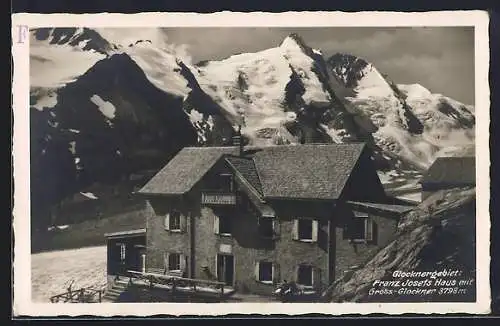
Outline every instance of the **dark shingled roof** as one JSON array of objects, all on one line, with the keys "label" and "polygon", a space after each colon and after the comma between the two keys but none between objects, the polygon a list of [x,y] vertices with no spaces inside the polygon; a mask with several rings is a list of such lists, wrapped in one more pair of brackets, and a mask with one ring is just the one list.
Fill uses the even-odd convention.
[{"label": "dark shingled roof", "polygon": [[239,150],[235,147],[213,147],[185,148],[176,156],[149,182],[138,192],[153,194],[182,194],[190,190],[222,156],[226,156],[226,160],[259,195],[264,200],[271,198],[318,199],[337,199],[341,193],[364,148],[364,143],[350,143],[348,144],[321,144],[285,145],[256,148],[247,151],[244,157],[237,156]]},{"label": "dark shingled roof", "polygon": [[420,182],[423,184],[434,184],[457,185],[475,185],[475,157],[438,157],[424,175]]},{"label": "dark shingled roof", "polygon": [[338,199],[351,173],[357,162],[364,147],[363,143],[350,143],[348,144],[311,144],[267,147],[255,153],[253,157],[262,186],[262,190],[265,198],[325,199]]},{"label": "dark shingled roof", "polygon": [[183,194],[189,191],[210,169],[224,154],[234,154],[238,153],[238,147],[187,147],[182,149],[179,153],[142,188],[138,192],[144,194]]}]

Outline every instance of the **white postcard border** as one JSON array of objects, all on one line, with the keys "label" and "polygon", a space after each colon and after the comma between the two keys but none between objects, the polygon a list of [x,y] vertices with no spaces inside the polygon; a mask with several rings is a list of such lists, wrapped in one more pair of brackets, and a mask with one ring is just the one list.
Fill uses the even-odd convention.
[{"label": "white postcard border", "polygon": [[[14,293],[13,312],[15,316],[76,316],[83,315],[106,316],[198,315],[251,314],[280,314],[295,315],[313,313],[336,315],[351,313],[367,314],[372,313],[400,314],[409,313],[467,313],[482,314],[490,312],[490,284],[489,280],[490,262],[490,226],[489,203],[490,196],[489,159],[489,85],[488,81],[489,59],[488,13],[480,11],[459,11],[412,13],[388,12],[361,12],[355,13],[333,12],[238,13],[225,11],[211,14],[186,13],[90,14],[33,14],[21,13],[12,15],[12,54],[14,63],[13,80],[13,99],[14,129],[13,133],[14,187],[13,229],[15,242],[14,251]],[[49,27],[70,27],[180,27],[185,26],[208,27],[316,27],[437,26],[475,26],[475,65],[476,165],[476,203],[477,299],[475,303],[313,303],[290,304],[278,303],[231,303],[213,304],[177,303],[69,304],[31,303],[30,208],[29,173],[29,38],[22,40],[26,28]]]}]

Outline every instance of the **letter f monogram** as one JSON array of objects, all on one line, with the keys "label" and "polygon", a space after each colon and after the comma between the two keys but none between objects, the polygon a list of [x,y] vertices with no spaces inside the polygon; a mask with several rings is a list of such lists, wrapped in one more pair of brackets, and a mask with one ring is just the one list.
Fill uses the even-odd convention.
[{"label": "letter f monogram", "polygon": [[25,42],[28,30],[29,30],[27,25],[18,25],[18,42],[16,43],[23,43]]}]

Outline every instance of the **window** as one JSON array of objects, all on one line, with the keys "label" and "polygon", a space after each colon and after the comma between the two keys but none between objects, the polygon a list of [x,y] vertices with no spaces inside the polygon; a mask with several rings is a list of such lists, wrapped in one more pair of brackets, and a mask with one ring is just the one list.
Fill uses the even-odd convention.
[{"label": "window", "polygon": [[366,214],[355,213],[355,216],[352,218],[347,227],[348,228],[347,233],[349,239],[355,241],[365,242],[373,240],[374,226],[372,219]]},{"label": "window", "polygon": [[221,234],[231,234],[231,220],[230,218],[226,216],[221,216],[223,217],[219,217],[219,230]]},{"label": "window", "polygon": [[313,229],[312,228],[312,220],[308,220],[300,219],[298,222],[299,239],[302,240],[312,240]]},{"label": "window", "polygon": [[350,234],[352,239],[357,240],[364,239],[365,235],[365,223],[366,219],[365,218],[355,217],[351,223],[350,228]]},{"label": "window", "polygon": [[167,253],[166,269],[169,271],[177,271],[181,270],[181,255],[177,253],[169,253],[168,255]]},{"label": "window", "polygon": [[214,233],[222,235],[231,235],[231,231],[232,225],[231,216],[228,216],[222,215],[220,216],[214,216]]},{"label": "window", "polygon": [[165,271],[168,272],[172,272],[168,274],[174,274],[177,276],[182,276],[185,274],[187,262],[187,258],[188,257],[183,254],[179,253],[165,253],[164,255],[164,259]]},{"label": "window", "polygon": [[306,242],[316,242],[318,234],[318,221],[310,219],[297,219],[294,221],[293,232],[293,239]]},{"label": "window", "polygon": [[277,265],[271,262],[265,261],[260,261],[256,263],[255,270],[255,277],[257,281],[265,283],[273,283],[274,280],[277,272]]},{"label": "window", "polygon": [[273,238],[275,235],[275,228],[274,226],[275,222],[273,219],[269,218],[260,218],[259,221],[259,227],[258,225],[259,230],[259,234],[265,238]]},{"label": "window", "polygon": [[312,286],[313,284],[313,267],[309,265],[300,265],[298,266],[297,275],[297,282],[299,285],[308,286]]},{"label": "window", "polygon": [[175,231],[181,231],[181,215],[179,211],[174,210],[165,216],[165,228],[166,230]]}]

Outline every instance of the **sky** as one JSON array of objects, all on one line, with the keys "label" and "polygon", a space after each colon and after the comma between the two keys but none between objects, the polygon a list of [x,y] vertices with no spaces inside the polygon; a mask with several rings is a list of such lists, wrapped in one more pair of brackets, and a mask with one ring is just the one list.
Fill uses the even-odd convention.
[{"label": "sky", "polygon": [[183,28],[145,29],[110,30],[100,31],[103,36],[113,42],[126,42],[131,39],[152,39],[157,42],[167,42],[185,56],[189,56],[192,63],[204,60],[218,60],[238,53],[255,52],[279,45],[285,37],[291,33],[298,33],[308,46],[322,50],[325,59],[337,52],[348,53],[361,57],[370,62],[382,73],[387,75],[394,82],[403,84],[418,83],[435,93],[440,93],[466,104],[474,105],[474,27],[348,27],[274,28],[213,28],[181,27]]}]

